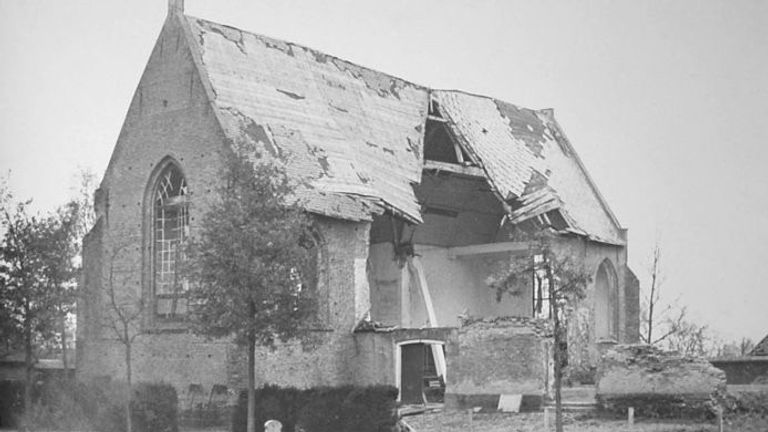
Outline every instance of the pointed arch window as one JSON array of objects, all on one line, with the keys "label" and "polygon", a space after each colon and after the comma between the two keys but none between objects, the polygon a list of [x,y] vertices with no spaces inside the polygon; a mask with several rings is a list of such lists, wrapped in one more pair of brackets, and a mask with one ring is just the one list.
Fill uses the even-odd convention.
[{"label": "pointed arch window", "polygon": [[606,259],[599,266],[595,279],[595,323],[596,335],[599,340],[610,340],[617,341],[619,336],[619,305],[617,276],[614,267],[610,261]]},{"label": "pointed arch window", "polygon": [[159,174],[152,195],[152,279],[154,315],[161,320],[182,320],[187,312],[187,284],[180,274],[180,264],[183,259],[183,244],[189,233],[188,190],[186,179],[177,165],[170,162]]}]

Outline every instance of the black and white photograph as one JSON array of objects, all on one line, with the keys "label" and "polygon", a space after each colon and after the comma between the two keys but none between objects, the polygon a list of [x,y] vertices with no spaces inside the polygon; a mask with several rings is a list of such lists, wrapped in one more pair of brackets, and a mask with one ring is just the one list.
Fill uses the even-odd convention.
[{"label": "black and white photograph", "polygon": [[768,99],[768,0],[0,0],[0,432],[768,432]]}]

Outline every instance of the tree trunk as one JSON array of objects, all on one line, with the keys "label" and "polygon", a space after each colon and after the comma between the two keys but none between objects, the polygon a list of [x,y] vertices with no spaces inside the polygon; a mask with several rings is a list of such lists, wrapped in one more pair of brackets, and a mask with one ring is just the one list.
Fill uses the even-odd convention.
[{"label": "tree trunk", "polygon": [[248,336],[248,360],[247,383],[248,387],[247,408],[247,432],[256,432],[255,417],[255,338],[255,333],[251,329]]},{"label": "tree trunk", "polygon": [[125,409],[127,432],[132,432],[132,412],[131,408],[132,384],[131,352],[131,343],[130,339],[126,339],[125,344],[125,357],[126,371],[127,391],[127,395]]},{"label": "tree trunk", "polygon": [[[555,424],[556,428],[556,432],[563,432],[562,404],[561,390],[562,386],[562,361],[563,357],[562,348],[562,343],[561,324],[558,315],[558,306],[553,306],[554,311],[553,315],[554,319],[554,333],[555,337],[554,344],[554,377],[555,397],[556,419]],[[551,303],[553,304],[557,301]]]},{"label": "tree trunk", "polygon": [[[66,325],[66,314],[63,314],[61,318],[61,333],[62,355],[62,361],[65,375],[65,379],[69,378],[68,364],[67,355],[67,348]],[[60,311],[62,309],[60,306]]]},{"label": "tree trunk", "polygon": [[24,408],[25,412],[30,412],[32,405],[32,396],[31,392],[32,388],[33,369],[32,342],[32,330],[29,301],[27,300],[25,304],[24,334],[25,356],[25,372],[24,395]]},{"label": "tree trunk", "polygon": [[552,315],[554,327],[554,377],[555,399],[555,428],[556,432],[563,432],[562,405],[561,389],[562,387],[562,368],[563,362],[561,322],[560,322],[558,298],[559,296],[555,288],[555,279],[551,267],[545,262],[549,288],[550,292],[550,310]]}]

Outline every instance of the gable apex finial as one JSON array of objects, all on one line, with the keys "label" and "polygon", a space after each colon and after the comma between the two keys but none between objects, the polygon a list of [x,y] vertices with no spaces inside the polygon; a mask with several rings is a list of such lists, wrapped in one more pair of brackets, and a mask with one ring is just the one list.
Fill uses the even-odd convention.
[{"label": "gable apex finial", "polygon": [[176,14],[182,15],[184,12],[184,0],[168,0],[168,13],[169,15]]}]

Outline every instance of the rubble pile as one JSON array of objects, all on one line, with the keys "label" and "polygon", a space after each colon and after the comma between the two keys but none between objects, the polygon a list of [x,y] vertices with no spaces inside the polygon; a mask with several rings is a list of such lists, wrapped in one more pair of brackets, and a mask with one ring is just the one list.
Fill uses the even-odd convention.
[{"label": "rubble pile", "polygon": [[596,388],[597,398],[601,409],[607,412],[624,415],[629,407],[633,407],[637,416],[670,418],[697,417],[713,413],[725,392],[726,381],[724,372],[714,367],[705,358],[682,356],[675,352],[668,352],[646,345],[618,345],[605,352],[598,367]]}]

